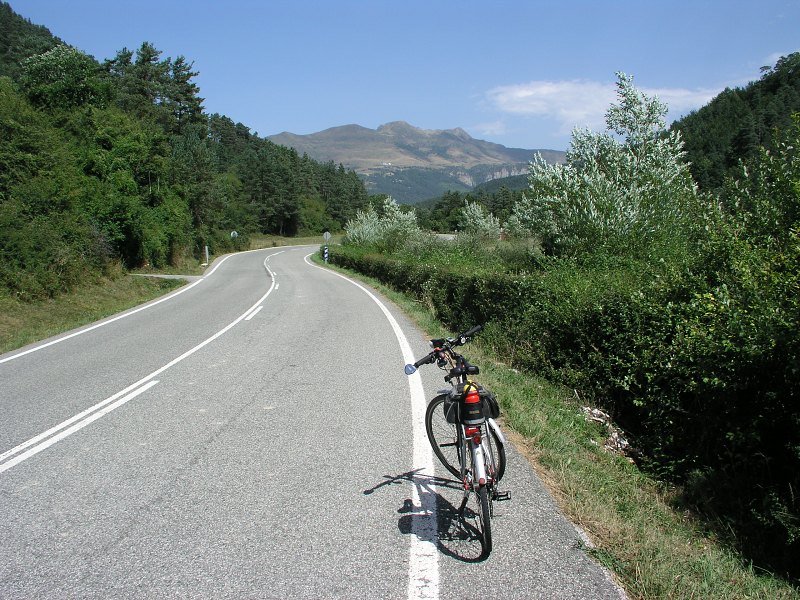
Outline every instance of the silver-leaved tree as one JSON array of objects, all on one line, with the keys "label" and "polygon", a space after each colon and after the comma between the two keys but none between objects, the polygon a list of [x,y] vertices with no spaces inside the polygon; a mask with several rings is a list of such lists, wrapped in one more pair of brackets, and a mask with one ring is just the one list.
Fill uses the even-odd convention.
[{"label": "silver-leaved tree", "polygon": [[656,97],[648,97],[633,86],[633,77],[618,72],[617,91],[618,103],[611,106],[606,113],[607,132],[597,133],[587,129],[575,128],[565,164],[547,164],[538,154],[531,163],[529,175],[530,190],[527,194],[526,205],[516,212],[515,225],[538,236],[548,252],[566,257],[604,250],[611,254],[651,254],[684,238],[697,200],[697,191],[684,158],[683,144],[678,133],[665,131],[667,106]]}]

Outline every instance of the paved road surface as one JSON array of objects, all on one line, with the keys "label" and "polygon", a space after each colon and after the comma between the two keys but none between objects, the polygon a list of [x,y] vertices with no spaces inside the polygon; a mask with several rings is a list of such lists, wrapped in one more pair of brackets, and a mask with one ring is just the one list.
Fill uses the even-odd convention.
[{"label": "paved road surface", "polygon": [[562,517],[524,459],[511,449],[505,482],[513,501],[496,505],[493,556],[475,563],[480,543],[460,537],[454,512],[462,492],[432,460],[422,425],[425,392],[440,388],[441,376],[435,368],[408,379],[402,365],[428,352],[424,336],[395,307],[365,288],[305,260],[312,247],[243,252],[216,262],[207,275],[163,299],[63,337],[0,357],[0,598],[465,598],[620,598],[606,574],[579,549],[577,531]]}]

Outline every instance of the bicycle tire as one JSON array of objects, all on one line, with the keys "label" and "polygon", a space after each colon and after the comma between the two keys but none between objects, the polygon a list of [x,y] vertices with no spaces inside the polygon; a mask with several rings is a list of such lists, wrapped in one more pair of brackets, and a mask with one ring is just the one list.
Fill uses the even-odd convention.
[{"label": "bicycle tire", "polygon": [[485,437],[490,448],[491,454],[495,468],[494,481],[496,483],[502,479],[506,469],[506,458],[505,447],[500,441],[498,436],[494,430],[487,423],[486,428],[487,435]]},{"label": "bicycle tire", "polygon": [[[447,422],[444,412],[444,405],[447,395],[443,394],[434,398],[429,404],[426,411],[425,422],[428,439],[435,454],[444,467],[453,475],[460,479],[461,477],[459,455],[461,446],[459,436],[461,435],[460,428],[456,424]],[[506,470],[506,455],[504,447],[495,431],[486,424],[485,431],[489,433],[487,439],[491,449],[492,455],[496,467],[495,482],[500,482]]]},{"label": "bicycle tire", "polygon": [[488,486],[482,485],[477,488],[476,493],[478,500],[480,510],[479,515],[480,530],[482,550],[482,556],[485,557],[491,553],[492,547],[491,516],[491,508],[488,489]]},{"label": "bicycle tire", "polygon": [[460,427],[447,421],[444,411],[444,405],[447,395],[443,394],[435,397],[427,406],[425,418],[426,432],[433,451],[441,463],[451,474],[460,479],[461,475],[459,458],[461,446],[460,440],[461,432]]}]

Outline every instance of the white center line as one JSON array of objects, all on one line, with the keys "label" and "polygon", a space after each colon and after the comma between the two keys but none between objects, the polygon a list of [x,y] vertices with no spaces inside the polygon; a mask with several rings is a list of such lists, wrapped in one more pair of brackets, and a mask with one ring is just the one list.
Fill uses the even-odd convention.
[{"label": "white center line", "polygon": [[[250,313],[245,319],[246,321],[250,321],[257,313],[263,309],[263,305],[261,306],[260,306],[255,310]],[[276,288],[277,290],[277,285]]]},{"label": "white center line", "polygon": [[[146,391],[158,383],[156,379],[149,382],[112,403],[107,403],[115,397],[102,402],[88,411],[94,410],[98,406],[102,406],[101,410],[97,410],[68,428],[38,444],[12,459],[0,465],[0,473],[9,469],[85,427],[96,420],[102,417]],[[33,439],[41,439],[40,435]],[[32,441],[25,443],[29,446]],[[75,417],[69,421],[74,421]]]}]

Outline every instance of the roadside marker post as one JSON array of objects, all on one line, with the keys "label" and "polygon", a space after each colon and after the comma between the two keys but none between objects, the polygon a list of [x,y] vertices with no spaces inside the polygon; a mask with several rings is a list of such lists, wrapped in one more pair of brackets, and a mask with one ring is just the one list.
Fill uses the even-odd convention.
[{"label": "roadside marker post", "polygon": [[[328,245],[326,244],[323,248],[323,256],[325,263],[328,263],[329,253]],[[323,234],[323,239],[324,239],[326,243],[330,240],[331,236],[330,232],[326,231]]]}]

